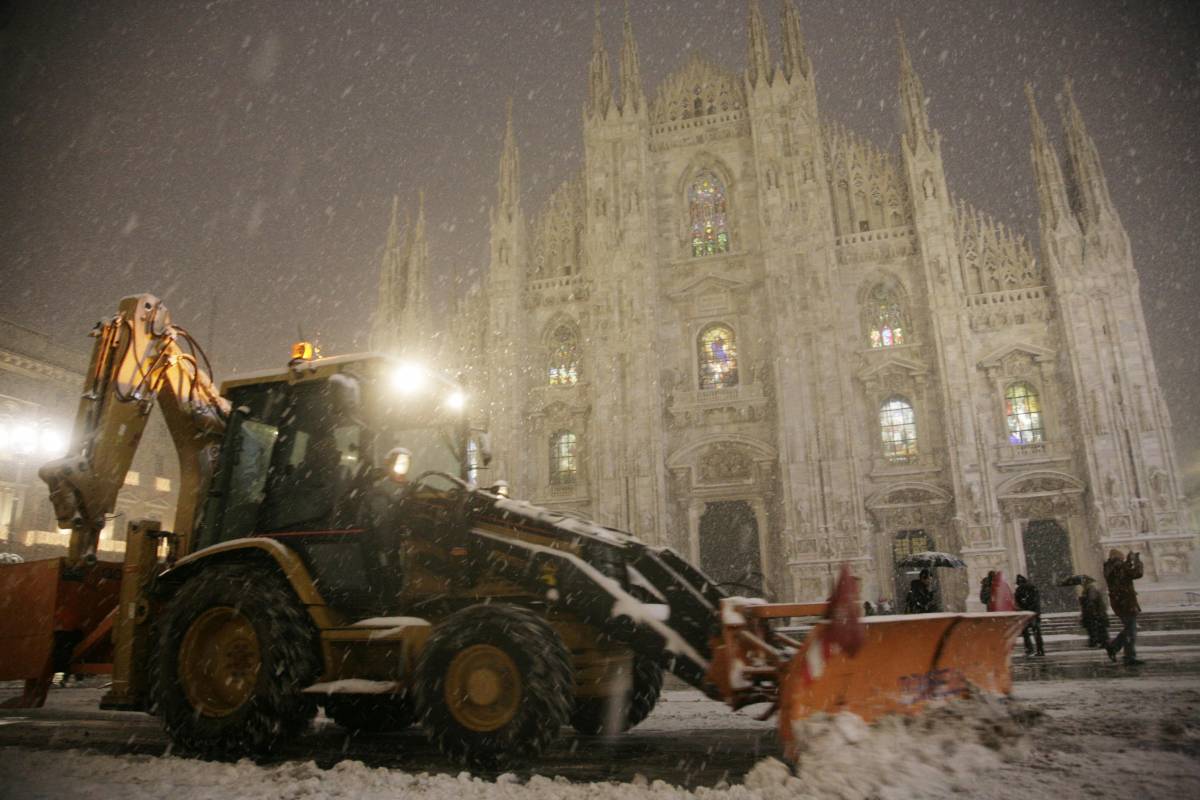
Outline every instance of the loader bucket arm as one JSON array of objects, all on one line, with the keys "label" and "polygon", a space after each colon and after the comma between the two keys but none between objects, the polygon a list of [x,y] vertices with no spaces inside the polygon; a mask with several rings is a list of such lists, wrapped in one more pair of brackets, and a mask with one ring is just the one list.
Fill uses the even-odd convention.
[{"label": "loader bucket arm", "polygon": [[630,559],[663,597],[665,603],[645,603],[634,597],[620,582],[569,551],[508,536],[503,530],[478,525],[471,532],[479,547],[486,552],[494,570],[542,595],[551,608],[561,608],[638,652],[653,656],[660,664],[691,685],[708,692],[705,677],[708,668],[709,642],[717,619],[716,612],[701,593],[676,574],[649,549],[641,545],[636,557]]}]

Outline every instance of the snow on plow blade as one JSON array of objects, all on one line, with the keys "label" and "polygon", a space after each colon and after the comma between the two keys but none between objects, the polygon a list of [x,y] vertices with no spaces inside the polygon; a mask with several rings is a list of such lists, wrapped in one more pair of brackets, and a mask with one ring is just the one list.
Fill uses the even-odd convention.
[{"label": "snow on plow blade", "polygon": [[835,713],[847,710],[869,721],[890,713],[915,713],[929,700],[966,695],[973,692],[1009,694],[1012,684],[1010,654],[1015,637],[1033,616],[1030,612],[1003,612],[995,613],[951,613],[870,617],[861,620],[862,638],[852,653],[831,643],[832,622],[819,622],[783,670],[780,691],[780,734],[787,753],[792,754],[793,722],[818,712]]},{"label": "snow on plow blade", "polygon": [[3,707],[37,707],[43,704],[53,672],[66,670],[91,671],[90,666],[77,663],[77,655],[83,651],[116,605],[121,579],[121,565],[101,562],[74,575],[65,570],[65,559],[55,558],[17,564],[0,565],[0,681],[25,680],[25,693],[4,703]]}]

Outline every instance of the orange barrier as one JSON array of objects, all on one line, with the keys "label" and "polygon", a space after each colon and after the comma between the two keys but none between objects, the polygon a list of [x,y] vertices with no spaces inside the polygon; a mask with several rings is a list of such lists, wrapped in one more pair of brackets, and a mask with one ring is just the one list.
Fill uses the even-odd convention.
[{"label": "orange barrier", "polygon": [[1012,687],[1010,654],[1014,639],[1033,616],[1030,612],[1004,612],[996,613],[954,613],[869,617],[860,620],[864,634],[853,656],[830,642],[830,622],[818,623],[784,669],[780,689],[780,734],[789,758],[793,753],[793,722],[815,713],[849,711],[869,721],[888,713],[915,713],[929,700],[965,695],[973,691],[1007,695]]},{"label": "orange barrier", "polygon": [[121,575],[121,565],[101,562],[70,575],[65,568],[65,559],[58,558],[25,563],[0,565],[0,680],[26,680],[24,695],[5,702],[3,707],[37,707],[42,705],[55,671],[71,671],[73,665],[81,672],[104,672],[106,664],[82,664],[74,663],[85,655],[80,645],[90,645],[90,650],[103,649],[97,633],[117,604]]}]

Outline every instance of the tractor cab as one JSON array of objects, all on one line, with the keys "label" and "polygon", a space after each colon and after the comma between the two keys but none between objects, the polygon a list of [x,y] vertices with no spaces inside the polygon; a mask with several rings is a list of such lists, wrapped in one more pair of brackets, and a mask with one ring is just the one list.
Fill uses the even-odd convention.
[{"label": "tractor cab", "polygon": [[341,606],[349,613],[386,613],[403,587],[403,553],[394,515],[389,512],[408,477],[435,472],[428,482],[450,489],[448,475],[468,479],[468,433],[464,394],[457,384],[419,366],[377,354],[321,359],[295,358],[287,371],[247,376],[226,382],[221,389],[234,408],[195,542],[197,549],[248,536],[267,536],[299,552],[330,605]]}]

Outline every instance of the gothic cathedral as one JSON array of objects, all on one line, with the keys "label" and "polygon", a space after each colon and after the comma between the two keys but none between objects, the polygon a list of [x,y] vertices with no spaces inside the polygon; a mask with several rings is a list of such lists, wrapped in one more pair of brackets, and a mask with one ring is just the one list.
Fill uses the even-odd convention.
[{"label": "gothic cathedral", "polygon": [[[823,599],[843,562],[864,580],[863,597],[901,600],[913,573],[896,562],[913,551],[938,550],[959,555],[967,570],[937,570],[944,607],[978,609],[975,587],[988,570],[1028,574],[1042,589],[1046,611],[1075,608],[1073,591],[1055,585],[1077,572],[1098,577],[1108,549],[1139,550],[1147,567],[1139,589],[1145,605],[1175,604],[1197,588],[1196,535],[1183,502],[1170,425],[1151,354],[1128,239],[1111,201],[1096,149],[1067,85],[1062,106],[1065,158],[1060,160],[1028,88],[1041,235],[1036,247],[977,208],[952,200],[920,81],[901,37],[899,87],[905,125],[898,152],[886,152],[821,116],[810,62],[792,0],[783,2],[781,63],[773,61],[759,5],[751,1],[748,64],[740,75],[694,55],[647,100],[628,13],[614,94],[608,54],[597,21],[583,126],[585,166],[529,218],[519,202],[519,161],[510,111],[491,226],[490,270],[443,330],[443,357],[462,367],[496,452],[488,477],[510,481],[515,496],[631,531],[646,541],[675,548],[734,592],[803,601]],[[392,212],[373,344],[413,341],[425,313],[426,247],[423,211],[414,225],[401,226]]]}]

